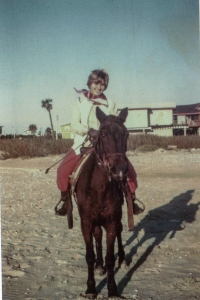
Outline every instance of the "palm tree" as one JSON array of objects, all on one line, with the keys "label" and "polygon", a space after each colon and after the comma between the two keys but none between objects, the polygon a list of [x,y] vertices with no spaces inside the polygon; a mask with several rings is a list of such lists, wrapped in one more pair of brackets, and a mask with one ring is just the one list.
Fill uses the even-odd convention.
[{"label": "palm tree", "polygon": [[35,124],[31,124],[30,126],[29,124],[29,132],[30,130],[32,134],[35,135],[35,134],[37,130],[37,126]]},{"label": "palm tree", "polygon": [[47,127],[45,131],[45,136],[48,138],[52,137],[52,129],[49,127]]},{"label": "palm tree", "polygon": [[44,99],[46,100],[42,100],[41,103],[43,108],[46,108],[49,113],[50,120],[52,132],[53,139],[55,139],[54,131],[53,126],[51,114],[51,111],[50,111],[53,107],[51,103],[53,100],[51,99]]}]

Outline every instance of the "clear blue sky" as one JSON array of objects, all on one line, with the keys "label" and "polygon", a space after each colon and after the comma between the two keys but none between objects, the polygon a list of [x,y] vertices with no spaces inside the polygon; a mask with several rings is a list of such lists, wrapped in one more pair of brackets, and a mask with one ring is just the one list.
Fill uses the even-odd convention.
[{"label": "clear blue sky", "polygon": [[178,104],[187,104],[200,102],[199,41],[199,0],[78,0],[0,0],[0,38],[1,42],[0,59],[0,125],[4,126],[3,133],[12,133],[12,124],[16,127],[17,133],[21,133],[28,128],[30,124],[35,124],[44,131],[50,124],[47,111],[41,108],[41,99],[53,98],[53,106],[52,115],[55,128],[58,114],[58,125],[71,122],[71,110],[76,98],[74,87],[78,89],[86,88],[87,77],[94,68],[103,68],[107,70],[110,76],[110,83],[106,93],[107,97],[114,99],[120,106],[144,103],[174,101]]}]

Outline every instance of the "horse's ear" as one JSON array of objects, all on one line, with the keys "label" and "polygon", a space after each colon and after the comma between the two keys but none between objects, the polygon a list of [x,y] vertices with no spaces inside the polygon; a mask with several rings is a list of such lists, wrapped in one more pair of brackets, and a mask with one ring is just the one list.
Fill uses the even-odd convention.
[{"label": "horse's ear", "polygon": [[127,107],[123,109],[122,109],[119,114],[118,117],[119,118],[121,119],[123,123],[124,123],[127,117],[128,113],[128,108]]},{"label": "horse's ear", "polygon": [[100,123],[104,122],[107,117],[107,116],[97,105],[96,110],[96,115],[97,119],[101,122]]}]

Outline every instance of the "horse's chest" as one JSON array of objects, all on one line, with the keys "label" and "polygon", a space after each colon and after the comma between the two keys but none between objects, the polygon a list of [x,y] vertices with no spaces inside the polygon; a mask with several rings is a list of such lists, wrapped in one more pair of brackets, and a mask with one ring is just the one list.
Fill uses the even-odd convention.
[{"label": "horse's chest", "polygon": [[112,220],[116,218],[120,219],[121,218],[122,210],[122,205],[120,197],[118,194],[113,195],[112,190],[106,189],[102,186],[97,190],[92,190],[91,188],[90,192],[85,199],[84,204],[82,207],[85,212],[86,215],[86,212],[89,218],[89,219],[94,221],[97,223],[102,225],[105,221]]},{"label": "horse's chest", "polygon": [[80,177],[77,188],[77,196],[79,211],[81,218],[90,222],[102,225],[107,221],[116,218],[120,221],[121,216],[122,204],[123,200],[120,193],[116,183],[109,181],[107,174],[103,168],[103,167],[95,163],[95,161],[89,160],[87,163],[87,168],[85,167],[83,172]]}]

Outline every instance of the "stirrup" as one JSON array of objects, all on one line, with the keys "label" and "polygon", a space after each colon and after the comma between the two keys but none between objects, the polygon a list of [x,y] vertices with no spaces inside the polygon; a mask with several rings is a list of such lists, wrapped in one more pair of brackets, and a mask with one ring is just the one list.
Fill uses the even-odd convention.
[{"label": "stirrup", "polygon": [[[66,202],[61,199],[60,199],[54,208],[55,214],[61,216],[65,216],[67,213],[67,209],[65,213],[63,207]],[[63,202],[63,203],[62,207],[58,209],[58,207],[61,202]],[[61,212],[62,210],[63,208],[63,213]]]},{"label": "stirrup", "polygon": [[[62,196],[61,198],[58,202],[54,209],[56,215],[62,216],[66,216],[67,215],[68,224],[68,228],[71,229],[73,228],[73,212],[72,214],[73,209],[72,200],[70,196],[70,194],[69,193],[69,198],[64,199],[67,201],[63,201]],[[58,206],[62,201],[63,203],[63,204],[61,208],[59,209],[58,210]]]},{"label": "stirrup", "polygon": [[[136,197],[135,198],[134,200],[133,198],[133,213],[136,215],[138,215],[144,212],[145,208],[145,206],[143,202]],[[134,202],[137,201],[144,207],[142,208],[141,208],[137,205],[138,204]]]}]

